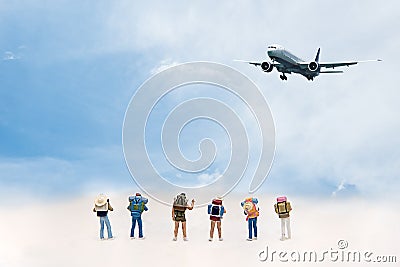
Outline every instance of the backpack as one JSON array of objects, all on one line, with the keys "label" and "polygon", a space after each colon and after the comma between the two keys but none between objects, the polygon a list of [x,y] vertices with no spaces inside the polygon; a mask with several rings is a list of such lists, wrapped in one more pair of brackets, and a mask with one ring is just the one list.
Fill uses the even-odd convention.
[{"label": "backpack", "polygon": [[259,210],[255,203],[253,201],[247,200],[244,203],[243,207],[245,215],[247,215],[249,219],[250,218],[258,217],[259,215]]},{"label": "backpack", "polygon": [[181,209],[185,209],[187,206],[188,201],[185,195],[185,193],[184,195],[183,193],[178,195],[174,198],[173,207],[176,208]]},{"label": "backpack", "polygon": [[148,199],[142,196],[129,196],[128,201],[130,202],[134,201],[134,200],[139,198],[140,200],[144,202],[144,204],[147,204],[148,203]]},{"label": "backpack", "polygon": [[108,211],[108,202],[106,203],[105,204],[101,206],[95,205],[95,209],[96,213],[98,211]]},{"label": "backpack", "polygon": [[222,219],[224,212],[224,207],[222,205],[222,200],[218,199],[214,199],[211,204],[208,205],[208,214],[209,214],[214,217],[221,217]]},{"label": "backpack", "polygon": [[210,214],[212,216],[217,217],[221,217],[222,219],[224,212],[224,207],[221,205],[209,204],[208,207],[208,214]]},{"label": "backpack", "polygon": [[287,207],[287,202],[285,201],[283,202],[278,202],[276,205],[277,209],[277,213],[280,215],[283,214],[287,214],[289,211]]},{"label": "backpack", "polygon": [[129,210],[132,212],[137,212],[142,213],[144,210],[145,203],[140,199],[139,201],[137,198],[133,198],[135,199],[130,200]]}]

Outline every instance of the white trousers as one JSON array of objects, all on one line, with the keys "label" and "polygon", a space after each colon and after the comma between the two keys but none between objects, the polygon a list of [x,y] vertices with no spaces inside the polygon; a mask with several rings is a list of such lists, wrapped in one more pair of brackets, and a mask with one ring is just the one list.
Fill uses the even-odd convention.
[{"label": "white trousers", "polygon": [[285,237],[286,236],[285,233],[285,226],[287,231],[287,237],[290,238],[291,238],[291,234],[290,221],[290,217],[286,217],[288,218],[281,218],[281,229],[282,237]]}]

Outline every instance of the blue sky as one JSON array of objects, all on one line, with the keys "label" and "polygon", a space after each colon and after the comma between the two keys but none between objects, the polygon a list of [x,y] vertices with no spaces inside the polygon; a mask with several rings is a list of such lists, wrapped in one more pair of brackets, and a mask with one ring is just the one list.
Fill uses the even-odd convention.
[{"label": "blue sky", "polygon": [[[122,152],[121,135],[125,110],[135,90],[161,66],[196,60],[207,60],[228,64],[249,76],[260,88],[270,105],[276,124],[277,143],[276,158],[269,177],[261,190],[268,193],[317,194],[329,196],[340,188],[366,195],[394,192],[398,189],[399,159],[399,92],[396,88],[400,78],[396,72],[400,39],[396,34],[398,26],[397,1],[381,5],[372,1],[356,2],[338,1],[322,5],[317,1],[305,1],[301,3],[283,3],[279,1],[256,1],[251,4],[235,1],[220,3],[208,2],[184,3],[176,0],[167,6],[160,0],[146,4],[123,1],[112,3],[89,1],[62,1],[52,2],[30,1],[11,3],[5,1],[0,3],[0,155],[0,178],[2,191],[36,193],[52,196],[99,190],[136,188],[126,168]],[[312,84],[301,77],[291,75],[288,82],[281,82],[276,72],[265,74],[253,67],[231,61],[235,59],[264,59],[266,46],[271,43],[280,43],[303,59],[313,58],[318,47],[321,47],[321,61],[383,58],[384,62],[359,65],[345,69],[344,75],[320,76]],[[184,149],[189,155],[193,144],[183,145]],[[211,171],[224,169],[223,161]]]}]

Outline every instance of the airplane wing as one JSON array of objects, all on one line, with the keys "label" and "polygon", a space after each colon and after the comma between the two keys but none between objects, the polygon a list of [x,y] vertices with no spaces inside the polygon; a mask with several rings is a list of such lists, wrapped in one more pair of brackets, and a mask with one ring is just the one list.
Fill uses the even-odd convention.
[{"label": "airplane wing", "polygon": [[254,61],[240,60],[234,60],[234,61],[246,63],[251,64],[255,66],[260,66],[262,62],[258,61]]},{"label": "airplane wing", "polygon": [[343,73],[343,71],[320,71],[320,73]]},{"label": "airplane wing", "polygon": [[239,60],[235,60],[233,61],[246,63],[256,66],[261,66],[262,63],[266,61],[274,66],[276,66],[280,64],[276,62],[271,62],[267,60],[261,61],[255,61]]},{"label": "airplane wing", "polygon": [[[334,68],[338,67],[355,65],[359,63],[370,62],[383,61],[380,59],[376,59],[378,60],[373,60],[357,61],[353,61],[335,62],[318,62],[319,66],[323,68]],[[303,68],[309,67],[308,66],[309,62],[300,62],[297,64]]]},{"label": "airplane wing", "polygon": [[338,62],[319,62],[319,64],[321,67],[328,68],[332,68],[346,66],[354,65],[360,63],[368,62],[383,61],[379,59],[375,60],[374,60],[356,61]]}]

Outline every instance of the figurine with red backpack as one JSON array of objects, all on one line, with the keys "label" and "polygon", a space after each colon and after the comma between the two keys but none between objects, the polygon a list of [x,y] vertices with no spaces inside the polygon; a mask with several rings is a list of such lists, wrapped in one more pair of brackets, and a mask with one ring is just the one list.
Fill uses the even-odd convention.
[{"label": "figurine with red backpack", "polygon": [[[257,218],[259,215],[259,208],[257,207],[258,201],[258,200],[259,199],[250,197],[251,198],[246,198],[241,204],[244,210],[244,214],[248,217],[246,217],[246,221],[248,221],[248,226],[249,234],[247,239],[248,241],[257,240]],[[253,230],[254,232],[254,238],[253,235]]]},{"label": "figurine with red backpack", "polygon": [[223,241],[222,235],[221,222],[223,218],[224,213],[226,213],[226,210],[222,204],[222,200],[224,200],[220,197],[216,197],[218,198],[213,199],[211,204],[208,205],[208,213],[210,216],[211,225],[210,232],[210,236],[209,241],[213,241],[213,236],[215,228],[216,223],[217,225],[219,239],[219,241]]}]

